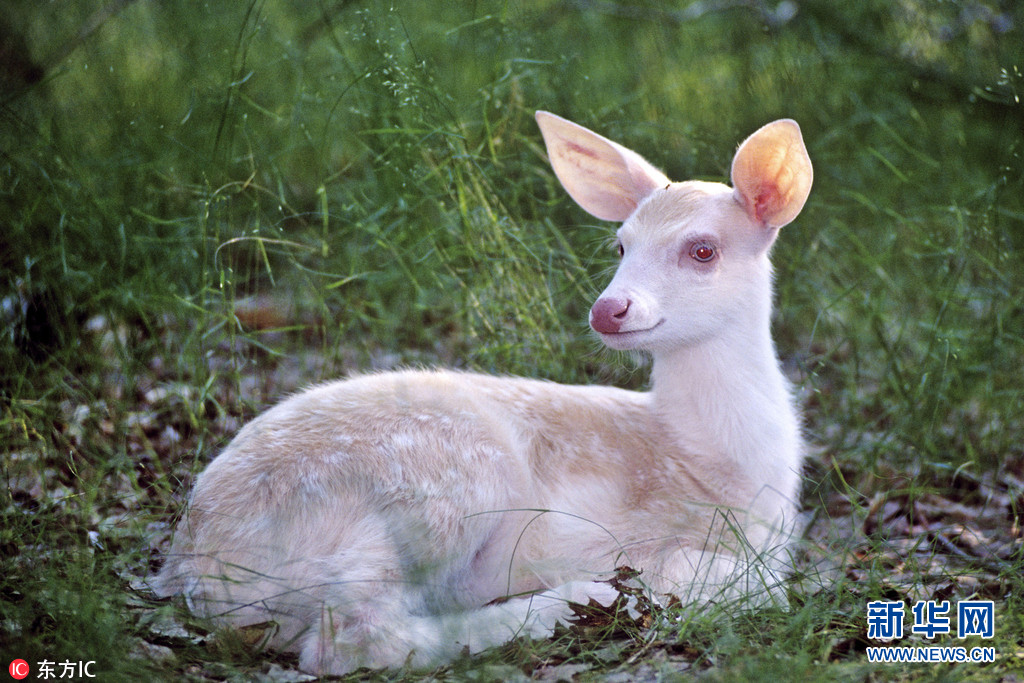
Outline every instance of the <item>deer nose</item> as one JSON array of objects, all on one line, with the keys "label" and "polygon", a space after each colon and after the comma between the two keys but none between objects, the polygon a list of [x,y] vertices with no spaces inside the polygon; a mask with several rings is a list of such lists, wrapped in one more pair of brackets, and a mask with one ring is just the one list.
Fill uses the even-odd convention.
[{"label": "deer nose", "polygon": [[631,303],[630,300],[613,297],[605,297],[597,300],[590,311],[590,325],[596,332],[604,334],[614,334],[618,333],[627,315]]}]

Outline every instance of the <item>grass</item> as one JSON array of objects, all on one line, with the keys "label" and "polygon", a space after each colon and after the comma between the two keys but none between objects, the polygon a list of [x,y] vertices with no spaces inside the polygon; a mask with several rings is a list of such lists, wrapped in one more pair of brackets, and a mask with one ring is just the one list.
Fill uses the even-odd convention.
[{"label": "grass", "polygon": [[[83,2],[70,7],[16,1],[0,27],[7,73],[0,82],[0,408],[3,489],[0,534],[0,654],[9,659],[96,661],[105,678],[251,679],[294,662],[206,632],[172,604],[155,603],[140,586],[195,474],[253,414],[302,385],[367,368],[428,363],[640,389],[646,374],[630,359],[603,351],[586,332],[586,310],[614,265],[609,226],[596,224],[569,202],[549,171],[531,113],[540,107],[568,116],[642,152],[672,178],[725,179],[736,142],[769,119],[787,116],[800,120],[817,173],[806,212],[783,232],[773,255],[777,273],[775,336],[787,369],[797,382],[815,452],[809,460],[803,505],[813,522],[793,580],[791,612],[719,612],[692,619],[670,610],[656,628],[590,630],[547,643],[521,643],[433,674],[436,678],[481,679],[573,672],[586,680],[698,675],[716,680],[991,680],[1021,669],[1024,481],[1024,319],[1019,294],[1024,284],[1022,11],[974,2],[910,2],[818,3],[745,5],[577,2],[409,3],[212,4]],[[869,664],[864,656],[868,600],[980,596],[996,602],[996,664]]]}]

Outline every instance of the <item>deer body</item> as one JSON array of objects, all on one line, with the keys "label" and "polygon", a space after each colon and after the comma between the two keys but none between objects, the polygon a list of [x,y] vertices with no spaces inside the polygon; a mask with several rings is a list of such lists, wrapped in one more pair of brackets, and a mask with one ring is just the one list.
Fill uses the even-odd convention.
[{"label": "deer body", "polygon": [[795,123],[784,121],[766,126],[743,144],[733,164],[734,189],[711,183],[672,183],[634,153],[557,116],[537,114],[555,171],[573,198],[596,217],[625,222],[618,234],[623,263],[591,311],[591,325],[612,348],[649,350],[653,356],[653,388],[649,393],[448,371],[407,371],[363,376],[314,388],[285,401],[249,423],[200,476],[156,586],[161,593],[183,592],[194,610],[234,625],[277,621],[276,645],[299,651],[303,669],[338,674],[363,666],[422,665],[485,649],[517,635],[546,636],[571,614],[566,602],[611,601],[615,590],[596,580],[627,564],[653,591],[695,601],[747,593],[760,603],[778,596],[777,577],[792,526],[803,450],[797,416],[770,337],[771,270],[767,254],[779,228],[796,216],[810,189],[810,165]]}]

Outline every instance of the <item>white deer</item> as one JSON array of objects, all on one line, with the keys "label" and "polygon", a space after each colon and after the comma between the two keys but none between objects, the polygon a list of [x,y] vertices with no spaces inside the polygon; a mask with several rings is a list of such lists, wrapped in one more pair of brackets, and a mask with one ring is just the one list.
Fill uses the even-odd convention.
[{"label": "white deer", "polygon": [[155,588],[160,594],[183,593],[191,609],[231,626],[277,622],[273,645],[299,652],[301,669],[334,675],[365,667],[433,664],[496,645],[518,635],[545,637],[572,615],[567,602],[608,602],[617,594],[603,579],[620,566],[634,567],[649,590],[695,602],[742,596],[760,603],[785,600],[778,582],[795,517],[803,449],[799,419],[770,336],[772,273],[768,255],[779,229],[797,217],[811,189],[812,169],[797,123],[785,119],[764,126],[741,145],[732,164],[733,188],[711,182],[671,182],[639,155],[576,124],[545,112],[536,114],[556,176],[577,204],[599,219],[624,222],[616,236],[622,263],[590,312],[590,324],[609,348],[651,352],[653,389],[645,392],[447,371],[404,371],[368,375],[318,386],[286,400],[249,423],[199,477]]}]

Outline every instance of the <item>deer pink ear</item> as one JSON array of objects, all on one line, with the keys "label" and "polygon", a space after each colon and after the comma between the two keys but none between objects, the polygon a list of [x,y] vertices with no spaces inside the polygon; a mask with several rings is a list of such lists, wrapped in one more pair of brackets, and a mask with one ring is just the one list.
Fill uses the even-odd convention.
[{"label": "deer pink ear", "polygon": [[813,169],[797,123],[785,118],[766,125],[754,133],[741,144],[733,161],[731,174],[736,197],[752,220],[768,227],[782,227],[796,218],[808,197],[813,179]]},{"label": "deer pink ear", "polygon": [[553,170],[567,192],[588,213],[603,220],[624,221],[651,192],[669,184],[668,178],[637,154],[583,127],[548,112],[537,111],[536,118],[544,139]]}]

